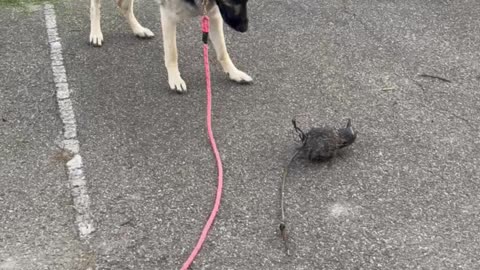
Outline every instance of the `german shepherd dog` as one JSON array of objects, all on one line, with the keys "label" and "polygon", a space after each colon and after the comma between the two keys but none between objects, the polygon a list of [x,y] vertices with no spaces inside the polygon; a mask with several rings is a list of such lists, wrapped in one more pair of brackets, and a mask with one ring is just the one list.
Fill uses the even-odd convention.
[{"label": "german shepherd dog", "polygon": [[[207,12],[210,19],[210,31],[209,36],[216,52],[216,56],[224,71],[228,75],[231,80],[241,83],[248,83],[252,81],[251,77],[242,71],[236,68],[228,54],[224,38],[223,25],[224,20],[230,27],[239,32],[246,32],[248,28],[247,5],[247,0],[207,0]],[[164,53],[164,60],[168,75],[168,82],[171,89],[180,92],[185,92],[187,89],[186,85],[180,74],[178,67],[178,59],[176,41],[176,27],[178,22],[186,18],[201,15],[203,11],[202,0],[160,0],[160,11],[162,28]],[[134,0],[115,0],[121,12],[126,18],[134,34],[141,38],[150,38],[154,36],[153,32],[141,25],[137,20],[133,11],[133,4]],[[90,35],[90,43],[94,46],[101,46],[103,42],[103,37],[100,25],[100,4],[101,0],[91,0],[90,13],[91,28]]]}]

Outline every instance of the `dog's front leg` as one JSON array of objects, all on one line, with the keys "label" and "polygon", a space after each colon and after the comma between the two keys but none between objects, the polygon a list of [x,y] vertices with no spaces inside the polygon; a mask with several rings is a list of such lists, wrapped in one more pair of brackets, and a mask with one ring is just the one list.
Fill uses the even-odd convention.
[{"label": "dog's front leg", "polygon": [[143,27],[138,21],[135,16],[133,11],[134,5],[134,0],[116,0],[117,4],[117,5],[120,9],[121,13],[124,15],[128,22],[133,32],[137,37],[144,38],[152,38],[155,34],[147,28]]},{"label": "dog's front leg", "polygon": [[164,60],[168,75],[168,82],[171,89],[176,91],[183,92],[187,90],[186,85],[184,81],[181,77],[178,67],[178,58],[176,42],[176,30],[177,20],[176,15],[169,13],[170,12],[160,5],[161,19],[163,40],[164,52]]},{"label": "dog's front leg", "polygon": [[210,23],[211,21],[210,38],[216,52],[217,58],[221,65],[225,73],[227,73],[230,79],[237,82],[242,83],[247,83],[252,82],[253,79],[250,76],[236,68],[231,59],[228,53],[225,42],[223,28],[223,20],[219,11],[218,6],[214,6],[210,13]]},{"label": "dog's front leg", "polygon": [[90,33],[89,42],[94,46],[102,46],[103,39],[103,35],[101,31],[101,26],[100,22],[101,12],[100,10],[101,6],[101,0],[91,0],[90,5],[90,24],[91,22]]}]

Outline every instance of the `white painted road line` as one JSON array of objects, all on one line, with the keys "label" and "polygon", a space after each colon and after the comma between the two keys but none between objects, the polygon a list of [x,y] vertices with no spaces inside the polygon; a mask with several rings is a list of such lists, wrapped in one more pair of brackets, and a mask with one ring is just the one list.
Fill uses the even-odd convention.
[{"label": "white painted road line", "polygon": [[80,152],[79,142],[77,138],[77,128],[75,116],[69,91],[65,67],[63,63],[62,46],[58,35],[55,11],[53,5],[49,4],[44,4],[44,12],[50,50],[51,65],[56,87],[56,92],[57,102],[61,119],[63,124],[63,139],[61,145],[64,151],[71,153],[72,157],[66,164],[69,184],[76,214],[76,225],[81,238],[87,238],[94,230],[93,221],[93,217],[90,211],[90,199],[88,192],[82,159]]}]

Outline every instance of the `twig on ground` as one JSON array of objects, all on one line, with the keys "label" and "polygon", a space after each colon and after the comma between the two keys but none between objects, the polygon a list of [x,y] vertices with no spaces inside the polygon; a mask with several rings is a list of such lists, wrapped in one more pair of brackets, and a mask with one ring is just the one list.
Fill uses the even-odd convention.
[{"label": "twig on ground", "polygon": [[436,79],[440,80],[444,82],[451,83],[452,81],[450,80],[439,76],[426,74],[423,73],[419,75],[420,77],[427,78]]}]

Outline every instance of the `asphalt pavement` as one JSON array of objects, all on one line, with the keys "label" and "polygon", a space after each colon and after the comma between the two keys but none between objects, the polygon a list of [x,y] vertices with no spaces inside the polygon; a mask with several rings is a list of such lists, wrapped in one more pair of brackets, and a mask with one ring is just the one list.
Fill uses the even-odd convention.
[{"label": "asphalt pavement", "polygon": [[[213,127],[225,169],[224,192],[220,211],[205,245],[190,269],[234,269],[238,270],[279,269],[480,269],[480,129],[480,2],[475,0],[337,1],[262,0],[249,2],[250,30],[242,35],[226,27],[227,46],[235,64],[254,78],[254,84],[240,85],[229,81],[212,55]],[[104,44],[100,49],[89,46],[89,2],[69,0],[55,3],[56,18],[77,129],[95,231],[85,238],[79,238],[65,161],[58,143],[63,133],[56,99],[43,5],[27,10],[0,5],[0,118],[0,269],[47,269],[178,269],[189,255],[212,208],[216,185],[216,168],[205,131],[205,93],[199,18],[182,22],[177,35],[180,69],[189,91],[181,96],[169,90],[164,65],[158,2],[137,0],[135,10],[138,20],[157,35],[148,41],[134,37],[112,1],[104,1],[102,8]],[[286,205],[291,255],[285,255],[279,231],[279,190],[282,172],[297,143],[290,120],[295,117],[302,129],[325,125],[341,127],[349,117],[358,133],[357,141],[329,163],[317,164],[298,160],[292,164],[287,184]]]}]

